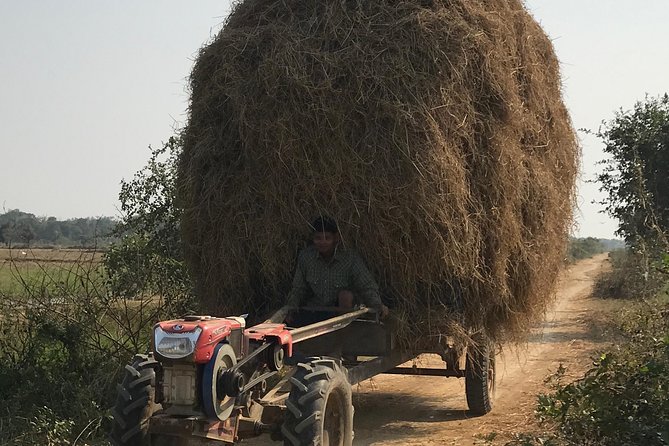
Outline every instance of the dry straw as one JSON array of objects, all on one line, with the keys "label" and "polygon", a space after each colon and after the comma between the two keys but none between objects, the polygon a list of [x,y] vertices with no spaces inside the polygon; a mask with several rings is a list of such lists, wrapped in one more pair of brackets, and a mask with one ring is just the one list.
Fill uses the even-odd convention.
[{"label": "dry straw", "polygon": [[296,254],[308,232],[308,222],[321,213],[337,218],[347,245],[362,253],[402,323],[397,327],[406,343],[428,345],[459,328],[485,329],[494,340],[518,339],[543,312],[553,292],[571,222],[579,149],[562,97],[559,66],[550,41],[519,0],[364,1],[248,0],[238,3],[219,34],[199,54],[191,78],[192,96],[178,183],[185,214],[182,228],[199,293],[207,309],[220,315],[252,311],[263,313],[281,304],[294,267]]}]

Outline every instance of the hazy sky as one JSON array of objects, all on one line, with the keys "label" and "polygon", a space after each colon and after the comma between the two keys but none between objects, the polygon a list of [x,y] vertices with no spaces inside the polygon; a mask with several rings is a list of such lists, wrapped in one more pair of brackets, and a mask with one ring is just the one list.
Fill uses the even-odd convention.
[{"label": "hazy sky", "polygon": [[[156,1],[26,0],[1,2],[0,33],[0,205],[42,215],[64,218],[86,216],[117,215],[119,180],[130,177],[148,160],[148,145],[158,146],[173,133],[172,128],[184,124],[187,102],[186,79],[198,48],[214,34],[229,11],[229,1],[200,0],[193,2],[166,0]],[[597,129],[601,120],[610,119],[618,108],[628,109],[646,94],[657,95],[668,91],[669,53],[666,46],[669,41],[669,0],[648,0],[633,2],[627,0],[528,0],[527,5],[553,39],[563,70],[565,99],[576,128]],[[580,222],[575,234],[583,236],[611,237],[617,224],[598,212],[599,207],[589,202],[598,199],[597,186],[580,181]],[[583,134],[583,180],[592,179],[597,169],[594,163],[603,157],[598,140]]]}]

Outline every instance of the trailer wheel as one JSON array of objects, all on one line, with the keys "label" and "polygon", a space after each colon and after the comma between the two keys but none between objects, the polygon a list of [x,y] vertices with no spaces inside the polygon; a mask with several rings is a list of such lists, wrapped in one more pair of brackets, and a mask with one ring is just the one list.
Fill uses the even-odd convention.
[{"label": "trailer wheel", "polygon": [[113,416],[112,430],[110,436],[113,444],[121,446],[143,446],[152,444],[148,432],[148,420],[161,406],[155,403],[155,395],[156,369],[159,363],[150,355],[136,355],[130,364],[126,365],[123,381],[117,385],[118,394],[115,406],[112,412]]},{"label": "trailer wheel", "polygon": [[346,372],[339,361],[331,359],[314,359],[307,363],[301,363],[297,365],[297,370],[291,380],[292,388],[286,403],[287,408],[283,425],[281,430],[284,438],[284,446],[351,446],[353,438],[353,416],[352,393]]},{"label": "trailer wheel", "polygon": [[465,385],[466,397],[470,413],[477,416],[482,416],[492,411],[496,379],[495,368],[495,354],[494,347],[487,341],[480,341],[476,349],[468,349],[465,373]]}]

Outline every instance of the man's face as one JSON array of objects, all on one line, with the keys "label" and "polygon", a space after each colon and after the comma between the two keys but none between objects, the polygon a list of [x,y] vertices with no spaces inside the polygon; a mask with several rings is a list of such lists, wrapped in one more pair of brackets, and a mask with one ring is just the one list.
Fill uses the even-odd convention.
[{"label": "man's face", "polygon": [[322,256],[327,257],[333,255],[336,246],[339,241],[339,235],[331,232],[315,232],[313,236],[313,243],[317,250]]}]

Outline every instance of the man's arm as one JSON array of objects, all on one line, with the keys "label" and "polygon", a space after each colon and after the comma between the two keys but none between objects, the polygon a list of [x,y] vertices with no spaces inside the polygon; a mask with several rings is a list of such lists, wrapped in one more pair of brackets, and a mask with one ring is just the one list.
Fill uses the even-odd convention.
[{"label": "man's arm", "polygon": [[387,311],[384,306],[381,299],[378,285],[369,271],[361,258],[356,253],[352,266],[352,271],[353,286],[363,302],[366,306],[383,312]]},{"label": "man's arm", "polygon": [[300,307],[304,303],[309,291],[308,284],[306,278],[306,272],[304,269],[304,263],[302,260],[302,252],[298,257],[298,259],[295,274],[293,280],[292,287],[287,299],[286,306],[292,308]]}]

